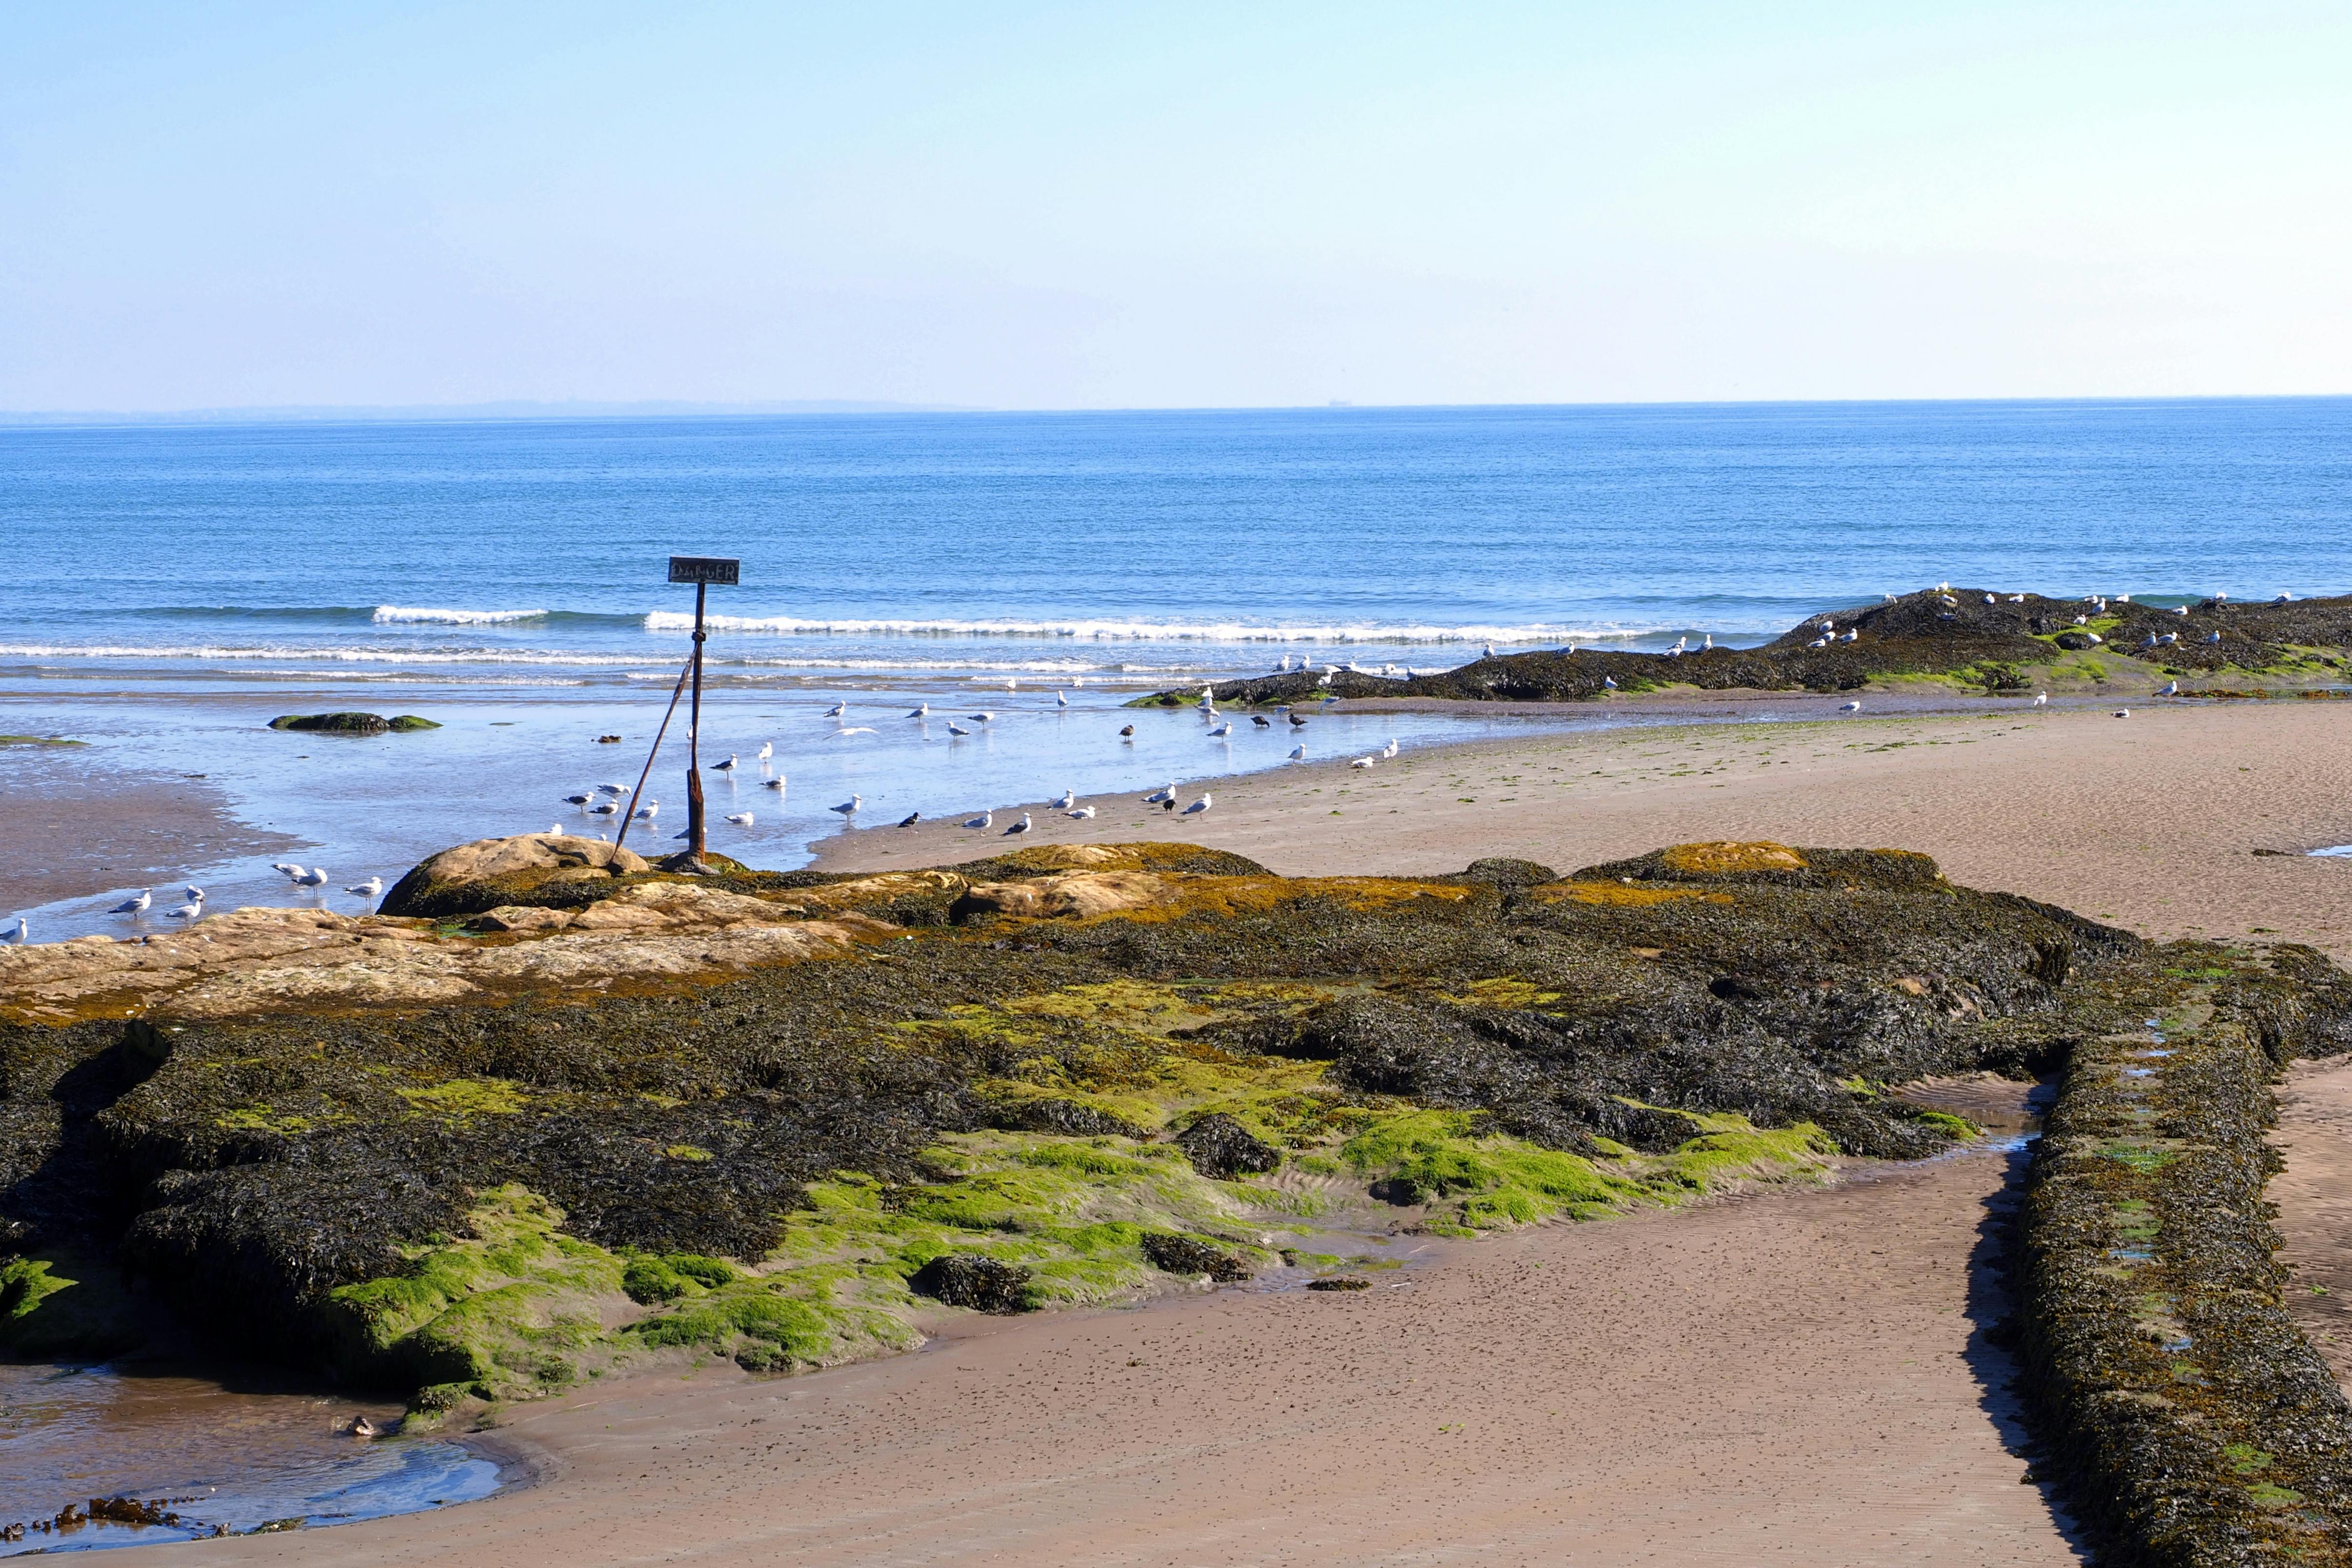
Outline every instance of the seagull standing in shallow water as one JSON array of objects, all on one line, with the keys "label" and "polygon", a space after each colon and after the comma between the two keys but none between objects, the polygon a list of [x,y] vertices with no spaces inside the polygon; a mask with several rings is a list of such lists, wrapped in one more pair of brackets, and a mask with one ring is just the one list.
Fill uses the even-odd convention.
[{"label": "seagull standing in shallow water", "polygon": [[143,890],[138,895],[113,907],[109,913],[138,915],[144,912],[152,906],[152,889]]},{"label": "seagull standing in shallow water", "polygon": [[296,885],[306,888],[313,889],[323,887],[328,880],[328,874],[324,867],[314,867],[295,879]]},{"label": "seagull standing in shallow water", "polygon": [[748,827],[753,826],[755,821],[754,814],[748,812],[727,815],[724,819],[729,823],[738,826]]},{"label": "seagull standing in shallow water", "polygon": [[907,714],[907,718],[919,720],[928,717],[929,705],[927,700],[919,703]]},{"label": "seagull standing in shallow water", "polygon": [[346,887],[345,891],[350,894],[369,898],[375,898],[384,889],[382,876],[373,876],[361,883]]},{"label": "seagull standing in shallow water", "polygon": [[1306,760],[1307,749],[1303,742],[1292,749],[1288,755],[1289,760],[1295,762]]},{"label": "seagull standing in shallow water", "polygon": [[846,817],[853,816],[862,805],[862,796],[854,793],[849,801],[827,808]]},{"label": "seagull standing in shallow water", "polygon": [[735,754],[730,753],[727,759],[723,762],[714,764],[713,768],[714,772],[725,773],[733,771],[738,766],[738,760]]},{"label": "seagull standing in shallow water", "polygon": [[841,718],[845,712],[846,705],[845,700],[837,703],[826,710],[824,716],[831,718]]},{"label": "seagull standing in shallow water", "polygon": [[773,754],[773,742],[763,742],[755,756],[755,760],[763,763],[770,761]]},{"label": "seagull standing in shallow water", "polygon": [[634,815],[635,819],[651,822],[658,813],[659,803],[657,799],[653,799],[638,808]]},{"label": "seagull standing in shallow water", "polygon": [[1861,710],[1862,705],[1860,701],[1854,700],[1843,704],[1838,710],[1846,713],[1857,712]]}]

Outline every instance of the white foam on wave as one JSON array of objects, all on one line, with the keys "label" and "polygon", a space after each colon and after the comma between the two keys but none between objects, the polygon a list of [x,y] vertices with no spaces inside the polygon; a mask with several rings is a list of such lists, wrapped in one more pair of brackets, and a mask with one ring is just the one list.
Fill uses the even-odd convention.
[{"label": "white foam on wave", "polygon": [[[1238,622],[1192,623],[1097,620],[957,620],[709,616],[704,624],[711,630],[779,635],[1036,638],[1109,641],[1309,644],[1497,643],[1542,645],[1642,637],[1662,628],[1582,628],[1547,625],[1446,626],[1417,624],[1302,625],[1259,626]],[[647,632],[690,631],[695,621],[689,613],[663,611],[647,614],[643,626]]]},{"label": "white foam on wave", "polygon": [[549,613],[543,609],[476,610],[455,608],[379,605],[373,612],[372,620],[376,624],[499,625],[543,618]]}]

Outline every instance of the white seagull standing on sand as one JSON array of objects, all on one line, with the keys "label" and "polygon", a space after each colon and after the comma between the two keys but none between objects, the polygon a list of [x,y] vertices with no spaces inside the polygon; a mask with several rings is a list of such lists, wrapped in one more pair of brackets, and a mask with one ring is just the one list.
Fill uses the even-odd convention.
[{"label": "white seagull standing on sand", "polygon": [[2169,697],[2180,695],[2177,680],[2168,682],[2165,686],[2158,690],[2154,695]]},{"label": "white seagull standing on sand", "polygon": [[1213,804],[1212,795],[1205,793],[1182,809],[1181,815],[1192,815],[1204,813],[1211,809]]},{"label": "white seagull standing on sand", "polygon": [[144,889],[137,896],[113,907],[109,913],[137,915],[145,912],[152,905],[152,889]]},{"label": "white seagull standing on sand", "polygon": [[2127,719],[2130,715],[2130,710],[2126,709],[2115,710],[2113,716],[2118,719]]},{"label": "white seagull standing on sand", "polygon": [[1288,759],[1295,762],[1305,760],[1307,752],[1306,745],[1302,743],[1294,748],[1288,754]]},{"label": "white seagull standing on sand", "polygon": [[1050,803],[1053,809],[1067,810],[1072,808],[1077,804],[1074,789],[1066,788],[1064,794]]},{"label": "white seagull standing on sand", "polygon": [[854,793],[849,801],[827,808],[846,817],[855,815],[862,805],[862,795]]},{"label": "white seagull standing on sand", "polygon": [[983,830],[992,826],[992,809],[986,811],[975,817],[966,820],[962,825],[966,829]]},{"label": "white seagull standing on sand", "polygon": [[306,888],[317,888],[323,887],[329,879],[326,868],[322,867],[314,867],[295,879],[296,885]]},{"label": "white seagull standing on sand", "polygon": [[1391,737],[1378,754],[1384,759],[1393,759],[1400,752],[1400,742],[1397,738]]},{"label": "white seagull standing on sand", "polygon": [[1024,812],[1016,822],[1007,827],[1003,832],[1004,836],[1014,836],[1029,833],[1032,829],[1032,821],[1030,814]]},{"label": "white seagull standing on sand", "polygon": [[1097,814],[1095,806],[1087,805],[1068,810],[1066,814],[1068,817],[1075,819],[1091,819]]},{"label": "white seagull standing on sand", "polygon": [[367,898],[378,897],[384,888],[382,876],[373,876],[360,883],[345,888],[346,893]]},{"label": "white seagull standing on sand", "polygon": [[1349,764],[1350,768],[1369,770],[1375,766],[1375,758],[1369,756],[1354,759]]},{"label": "white seagull standing on sand", "polygon": [[1177,784],[1172,781],[1164,788],[1142,798],[1142,804],[1152,805],[1160,804],[1173,800],[1177,790]]},{"label": "white seagull standing on sand", "polygon": [[2039,691],[2034,698],[2032,706],[2038,708],[2046,707],[2048,700],[2047,691]]}]

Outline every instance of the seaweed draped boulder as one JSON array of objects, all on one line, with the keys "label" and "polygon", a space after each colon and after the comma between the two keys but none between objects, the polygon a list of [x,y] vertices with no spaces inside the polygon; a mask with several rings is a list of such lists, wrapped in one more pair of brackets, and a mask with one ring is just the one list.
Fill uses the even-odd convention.
[{"label": "seaweed draped boulder", "polygon": [[[912,1289],[995,1306],[1117,1300],[1162,1281],[1263,1268],[1276,1231],[1298,1224],[1300,1184],[1443,1235],[1678,1202],[1740,1180],[1819,1169],[1832,1153],[1911,1157],[1948,1146],[1955,1130],[1888,1087],[1955,1069],[2029,1070],[2063,1050],[2080,976],[2144,950],[2137,939],[2028,900],[1953,886],[1922,856],[1768,845],[1688,845],[1562,877],[1534,862],[1489,860],[1430,877],[1278,877],[1243,858],[1178,843],[1054,846],[914,872],[675,875],[603,842],[554,834],[458,846],[412,870],[376,916],[254,909],[141,943],[100,939],[0,950],[0,1267],[71,1279],[70,1250],[111,1267],[217,1341],[380,1382],[429,1380],[503,1393],[555,1386],[602,1357],[695,1344],[764,1367],[809,1364],[908,1343]],[[39,1315],[44,1296],[26,1283],[9,1311]]]},{"label": "seaweed draped boulder", "polygon": [[341,711],[312,715],[283,715],[270,721],[269,729],[292,731],[362,735],[414,731],[441,728],[437,722],[415,715],[404,715],[390,719],[364,711]]}]

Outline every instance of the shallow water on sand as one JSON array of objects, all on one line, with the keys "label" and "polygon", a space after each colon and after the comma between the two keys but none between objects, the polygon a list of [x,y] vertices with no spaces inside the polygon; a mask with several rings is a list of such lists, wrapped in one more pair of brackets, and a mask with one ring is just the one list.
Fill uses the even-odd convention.
[{"label": "shallow water on sand", "polygon": [[328,1525],[478,1499],[497,1489],[499,1466],[455,1443],[427,1438],[357,1439],[340,1430],[360,1415],[389,1426],[400,1414],[398,1405],[304,1392],[276,1392],[268,1382],[230,1387],[212,1379],[173,1373],[0,1363],[0,1526],[54,1520],[65,1505],[119,1496],[159,1501],[184,1520],[182,1526],[89,1523],[47,1531],[28,1529],[22,1542],[0,1542],[0,1555],[126,1545],[209,1536],[218,1525],[238,1532],[278,1521]]},{"label": "shallow water on sand", "polygon": [[[189,863],[177,876],[206,889],[205,909],[311,903],[355,914],[375,900],[342,891],[375,874],[388,886],[427,854],[473,838],[549,830],[609,835],[614,826],[565,802],[602,782],[635,786],[667,700],[667,690],[617,701],[609,694],[493,700],[445,689],[364,689],[307,693],[0,702],[0,728],[82,740],[72,754],[83,767],[204,780],[243,822],[303,840],[288,859],[327,867],[330,880],[318,891],[295,889],[264,855]],[[1395,738],[1403,748],[1564,726],[1559,718],[1318,711],[1303,729],[1235,714],[1227,738],[1194,710],[1124,710],[1114,694],[1079,691],[1062,708],[1050,691],[929,688],[884,692],[721,690],[706,694],[702,755],[711,848],[762,868],[789,870],[809,860],[809,842],[837,833],[887,832],[908,814],[957,818],[1013,803],[1144,793],[1175,781],[1191,799],[1223,777],[1281,766],[1301,743],[1314,760],[1366,754]],[[179,929],[164,913],[184,901],[178,881],[165,881],[142,918],[109,914],[137,883],[30,908],[12,905],[0,886],[0,916],[26,915],[35,942]],[[646,793],[659,807],[651,824],[633,825],[625,843],[652,857],[674,850],[684,826],[685,712],[680,710]],[[364,737],[269,731],[271,716],[342,708],[428,716],[443,729]],[[971,858],[998,851],[1007,818],[972,835]],[[830,810],[856,793],[864,803],[853,819]],[[853,706],[837,721],[824,710],[845,698]],[[731,773],[714,768],[731,752],[740,760]],[[755,752],[771,742],[776,756],[763,766]],[[907,717],[923,700],[932,707],[925,720]]]}]

